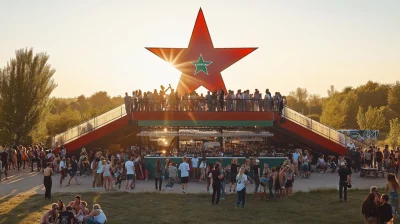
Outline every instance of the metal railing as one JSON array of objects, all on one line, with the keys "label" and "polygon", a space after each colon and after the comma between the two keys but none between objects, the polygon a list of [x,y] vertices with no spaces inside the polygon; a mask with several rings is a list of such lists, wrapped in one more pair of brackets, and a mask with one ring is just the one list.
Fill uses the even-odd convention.
[{"label": "metal railing", "polygon": [[262,99],[225,99],[222,101],[218,99],[190,99],[180,98],[182,99],[148,100],[143,99],[133,100],[126,109],[125,104],[73,127],[62,133],[56,135],[52,140],[52,148],[64,144],[65,144],[82,136],[119,118],[136,111],[144,111],[148,112],[155,111],[192,111],[213,112],[218,111],[239,112],[252,111],[250,112],[273,111],[277,111],[277,108],[273,104],[272,100]]},{"label": "metal railing", "polygon": [[60,145],[65,144],[86,134],[107,124],[113,121],[126,115],[125,104],[120,106],[100,115],[71,128],[66,131],[55,136],[52,140],[52,148]]},{"label": "metal railing", "polygon": [[346,147],[349,142],[351,141],[355,142],[355,140],[349,137],[344,134],[337,131],[329,127],[311,119],[287,107],[285,107],[283,111],[283,116],[289,120],[294,122],[320,135],[331,140],[336,142],[345,147]]}]

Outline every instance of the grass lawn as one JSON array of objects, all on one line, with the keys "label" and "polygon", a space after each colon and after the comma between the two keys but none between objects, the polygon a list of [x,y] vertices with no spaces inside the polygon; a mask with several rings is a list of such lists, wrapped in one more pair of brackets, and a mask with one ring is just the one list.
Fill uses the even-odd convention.
[{"label": "grass lawn", "polygon": [[[352,223],[359,224],[364,222],[361,213],[361,203],[369,191],[355,190],[349,191],[348,203],[339,203],[337,190],[325,190],[321,191],[313,191],[309,193],[298,193],[289,198],[275,201],[261,201],[253,199],[253,195],[248,194],[245,210],[239,208],[235,210],[234,205],[236,198],[235,194],[229,195],[218,205],[211,205],[211,195],[192,195],[152,193],[129,194],[123,193],[82,193],[83,200],[87,201],[91,210],[93,203],[99,203],[107,216],[109,224],[128,223],[188,223],[192,224],[225,223],[277,223],[294,224],[305,223],[309,224],[314,223],[334,224],[341,223]],[[39,223],[42,215],[51,204],[60,198],[66,203],[74,199],[75,194],[53,194],[53,201],[44,200],[43,195],[29,194],[10,197],[0,197],[0,224],[10,223],[14,224],[21,223],[26,224]]]}]

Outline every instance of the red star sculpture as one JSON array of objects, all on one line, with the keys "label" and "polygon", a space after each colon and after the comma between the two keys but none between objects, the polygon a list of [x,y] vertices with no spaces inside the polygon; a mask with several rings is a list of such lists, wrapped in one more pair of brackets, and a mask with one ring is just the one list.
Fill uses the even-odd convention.
[{"label": "red star sculpture", "polygon": [[176,91],[181,94],[191,92],[202,86],[213,92],[222,88],[226,93],[226,88],[222,77],[221,72],[258,48],[214,48],[205,19],[201,8],[200,8],[189,44],[188,48],[145,48],[164,60],[173,64],[182,74]]}]

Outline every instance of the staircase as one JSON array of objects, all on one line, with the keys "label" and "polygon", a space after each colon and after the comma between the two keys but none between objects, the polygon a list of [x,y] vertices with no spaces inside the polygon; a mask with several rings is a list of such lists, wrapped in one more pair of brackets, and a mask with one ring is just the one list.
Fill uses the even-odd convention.
[{"label": "staircase", "polygon": [[[283,111],[283,117],[287,120],[296,124],[324,138],[329,140],[344,148],[337,150],[336,149],[336,153],[342,154],[347,153],[346,145],[352,140],[358,146],[364,145],[363,143],[359,142],[352,138],[329,127],[307,117],[293,110],[286,106]],[[285,127],[285,124],[280,124],[279,126]],[[302,134],[298,132],[297,134]],[[313,139],[308,139],[311,140]]]},{"label": "staircase", "polygon": [[52,140],[52,148],[67,144],[92,132],[99,129],[104,126],[113,122],[121,118],[126,116],[125,104],[111,110],[91,119],[71,128],[64,132],[56,135]]}]

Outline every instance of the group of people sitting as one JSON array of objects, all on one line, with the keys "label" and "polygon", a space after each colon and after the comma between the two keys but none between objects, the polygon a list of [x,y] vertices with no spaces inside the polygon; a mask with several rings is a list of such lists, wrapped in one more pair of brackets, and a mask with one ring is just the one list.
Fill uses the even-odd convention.
[{"label": "group of people sitting", "polygon": [[[188,93],[181,94],[174,91],[169,84],[169,86],[166,90],[162,85],[160,91],[155,90],[152,92],[143,92],[140,90],[133,91],[131,96],[126,92],[124,99],[127,114],[133,111],[164,111],[168,110],[175,111],[273,111],[282,111],[283,107],[286,103],[286,97],[277,92],[273,96],[267,88],[264,94],[257,89],[252,93],[248,90],[243,91],[239,89],[236,93],[230,89],[226,92],[222,89],[212,92],[208,91],[206,95],[200,94],[195,91]],[[165,93],[170,90],[169,94]]]},{"label": "group of people sitting", "polygon": [[60,199],[57,203],[53,203],[50,210],[46,211],[41,220],[40,224],[106,224],[107,220],[106,216],[102,210],[99,204],[94,204],[91,212],[87,207],[87,202],[81,200],[81,196],[77,195],[74,201],[71,201],[65,208],[64,202]]}]

